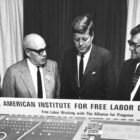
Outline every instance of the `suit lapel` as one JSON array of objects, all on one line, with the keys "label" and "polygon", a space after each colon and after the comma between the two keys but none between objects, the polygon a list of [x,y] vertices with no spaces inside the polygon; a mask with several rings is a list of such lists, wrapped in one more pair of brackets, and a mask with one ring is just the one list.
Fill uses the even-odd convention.
[{"label": "suit lapel", "polygon": [[131,93],[134,87],[133,86],[132,79],[134,75],[135,70],[137,62],[136,60],[132,60],[130,68],[128,68],[128,77],[125,77],[129,79],[126,81],[130,82],[128,84],[129,87],[127,88],[130,89],[128,93],[129,95]]},{"label": "suit lapel", "polygon": [[[43,68],[43,75],[44,81],[45,91],[48,91],[49,85],[52,85],[50,84],[52,79],[51,80],[52,68],[50,66],[49,61],[47,61],[47,63]],[[49,92],[45,94],[47,94],[47,97],[51,97],[52,98],[51,96],[53,95],[48,95]],[[48,85],[48,83],[49,83],[49,84]]]},{"label": "suit lapel", "polygon": [[33,98],[36,98],[36,94],[34,93],[36,93],[33,83],[31,75],[27,64],[27,63],[26,59],[24,62],[23,60],[23,67],[22,65],[21,71],[22,75],[21,75],[25,85],[29,91],[29,93],[24,93],[27,94],[31,94],[26,96],[28,97],[29,96]]},{"label": "suit lapel", "polygon": [[77,65],[77,58],[76,53],[72,58],[72,72],[73,78],[76,83],[77,85],[78,83],[78,78]]},{"label": "suit lapel", "polygon": [[70,55],[71,59],[69,60],[71,65],[69,73],[70,71],[71,75],[70,73],[72,79],[72,81],[71,79],[72,83],[73,89],[76,91],[74,92],[78,94],[78,77],[77,64],[77,51],[73,46],[72,54]]},{"label": "suit lapel", "polygon": [[83,78],[83,82],[85,80],[88,74],[92,73],[92,72],[94,69],[97,63],[96,58],[96,48],[94,44],[93,44],[90,54],[89,58],[85,71]]}]

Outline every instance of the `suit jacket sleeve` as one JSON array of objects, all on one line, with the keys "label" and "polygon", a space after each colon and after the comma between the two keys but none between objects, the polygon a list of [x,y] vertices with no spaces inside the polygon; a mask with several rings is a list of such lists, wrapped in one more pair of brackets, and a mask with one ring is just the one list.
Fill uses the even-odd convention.
[{"label": "suit jacket sleeve", "polygon": [[14,74],[15,76],[14,71],[10,70],[12,69],[7,69],[7,70],[4,77],[2,91],[2,97],[15,97],[15,91],[16,93],[15,85]]},{"label": "suit jacket sleeve", "polygon": [[119,76],[119,80],[117,84],[116,91],[114,95],[114,99],[117,100],[123,100],[123,94],[125,93],[120,93],[123,91],[121,91],[124,85],[124,83],[123,79],[125,70],[124,69],[125,65],[123,64],[122,68],[121,66],[121,71]]},{"label": "suit jacket sleeve", "polygon": [[70,55],[72,54],[69,54],[69,52],[66,52],[64,55],[62,62],[61,72],[61,76],[60,80],[61,79],[60,94],[60,98],[73,98],[73,94],[75,97],[75,91],[74,93],[71,83],[72,85],[72,74],[71,76],[72,70],[71,61],[71,57],[74,57]]},{"label": "suit jacket sleeve", "polygon": [[132,78],[135,70],[136,64],[136,62],[131,60],[131,59],[129,60],[124,62],[121,68],[121,70],[118,83],[117,82],[117,87],[115,96],[115,100],[130,100],[130,95],[133,88],[132,82]]},{"label": "suit jacket sleeve", "polygon": [[106,95],[106,98],[104,99],[111,100],[109,99],[113,100],[112,99],[116,85],[116,78],[115,74],[114,67],[111,54],[109,53],[111,52],[107,53],[104,57],[104,71],[103,69],[104,73],[103,71],[104,75],[104,80],[103,78],[104,82],[103,80],[104,86],[104,91]]}]

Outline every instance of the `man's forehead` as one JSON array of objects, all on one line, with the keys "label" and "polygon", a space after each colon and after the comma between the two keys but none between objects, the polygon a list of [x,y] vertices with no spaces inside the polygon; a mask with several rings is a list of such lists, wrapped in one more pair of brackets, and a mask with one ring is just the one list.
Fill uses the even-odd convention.
[{"label": "man's forehead", "polygon": [[74,37],[79,38],[85,38],[89,37],[89,34],[84,34],[76,33],[75,32]]},{"label": "man's forehead", "polygon": [[45,47],[46,45],[44,40],[41,36],[34,34],[30,34],[32,35],[28,35],[25,39],[26,44],[28,48],[35,49],[40,49]]}]

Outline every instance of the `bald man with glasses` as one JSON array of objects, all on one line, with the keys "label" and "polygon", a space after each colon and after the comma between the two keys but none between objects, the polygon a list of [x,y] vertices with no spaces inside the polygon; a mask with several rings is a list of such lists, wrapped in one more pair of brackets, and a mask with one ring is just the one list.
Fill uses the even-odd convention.
[{"label": "bald man with glasses", "polygon": [[131,37],[129,41],[128,39],[128,41],[130,48],[129,48],[131,52],[131,59],[125,61],[122,67],[118,84],[117,88],[116,99],[119,100],[137,101],[140,101],[140,24],[136,26],[130,31]]},{"label": "bald man with glasses", "polygon": [[59,96],[59,90],[60,86],[59,75],[58,71],[57,64],[54,60],[47,59],[47,47],[45,41],[40,35],[36,34],[30,34],[26,36],[25,37],[23,41],[24,50],[26,55],[25,59],[15,64],[8,68],[5,74],[3,83],[2,92],[2,96],[5,97],[11,97],[32,98],[45,98],[43,99],[50,98],[58,98]]}]

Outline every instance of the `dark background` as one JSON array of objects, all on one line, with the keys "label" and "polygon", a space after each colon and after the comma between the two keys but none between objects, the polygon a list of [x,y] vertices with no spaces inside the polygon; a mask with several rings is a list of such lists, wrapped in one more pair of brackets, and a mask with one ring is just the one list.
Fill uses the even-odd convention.
[{"label": "dark background", "polygon": [[59,70],[61,70],[61,63],[64,52],[68,49],[72,47],[72,38],[71,25],[74,18],[82,14],[89,13],[93,16],[96,24],[95,29],[95,35],[94,42],[99,45],[111,51],[113,56],[113,61],[115,66],[115,70],[117,79],[118,79],[120,68],[121,65],[124,60],[125,40],[126,32],[127,10],[127,0],[24,0],[24,35],[31,33],[37,33],[41,35],[46,41],[49,47],[48,50],[48,57],[58,62]]}]

